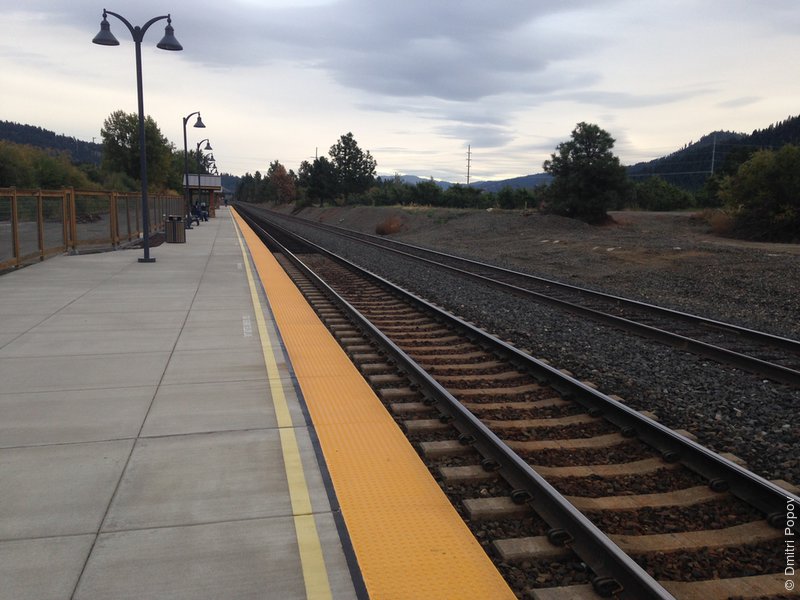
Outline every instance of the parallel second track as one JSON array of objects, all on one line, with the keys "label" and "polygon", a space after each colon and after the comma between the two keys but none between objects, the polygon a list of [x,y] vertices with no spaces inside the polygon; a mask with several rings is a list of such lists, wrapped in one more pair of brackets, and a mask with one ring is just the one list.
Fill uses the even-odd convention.
[{"label": "parallel second track", "polygon": [[296,262],[287,248],[275,246],[284,265],[393,412],[521,597],[535,589],[539,597],[569,597],[580,592],[572,584],[590,582],[598,593],[617,593],[619,598],[686,597],[706,585],[705,598],[727,598],[732,588],[738,597],[778,595],[782,589],[781,564],[786,499],[800,503],[800,498],[734,465],[609,398],[457,320],[297,240],[278,231],[275,235],[302,254]]}]

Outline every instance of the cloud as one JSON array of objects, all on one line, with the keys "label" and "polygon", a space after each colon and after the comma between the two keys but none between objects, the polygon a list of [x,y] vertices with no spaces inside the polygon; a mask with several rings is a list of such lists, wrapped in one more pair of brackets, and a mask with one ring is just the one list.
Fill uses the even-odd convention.
[{"label": "cloud", "polygon": [[705,89],[671,92],[639,94],[598,90],[581,90],[553,95],[550,100],[569,100],[584,104],[591,104],[603,107],[612,107],[616,109],[622,108],[626,109],[656,106],[690,100],[710,92]]},{"label": "cloud", "polygon": [[[201,0],[165,8],[163,1],[141,0],[124,15],[132,24],[142,24],[151,17],[171,9],[175,34],[185,48],[179,59],[217,70],[255,67],[277,63],[290,64],[309,79],[324,78],[357,95],[358,107],[390,113],[405,113],[446,122],[433,130],[447,137],[458,137],[494,147],[514,139],[507,129],[511,116],[522,106],[530,108],[558,91],[571,90],[576,93],[599,78],[595,73],[577,73],[558,67],[558,62],[588,53],[602,41],[598,37],[554,27],[550,20],[581,8],[615,4],[618,0],[568,0],[557,3],[540,0],[507,0],[499,4],[476,0],[407,0],[403,2],[367,0],[338,0],[297,2],[234,0],[224,3]],[[54,7],[46,0],[29,0],[26,9],[54,22],[70,21],[93,36],[99,25],[101,9],[85,0],[75,0],[67,7]],[[122,23],[110,17],[112,30],[122,43],[131,43]],[[154,24],[145,41],[155,44],[163,31],[161,22]]]},{"label": "cloud", "polygon": [[[753,130],[794,112],[800,83],[787,75],[787,61],[800,38],[800,16],[796,0],[771,0],[768,9],[750,0],[675,0],[671,3],[644,3],[631,0],[506,0],[494,3],[479,0],[250,0],[139,0],[119,6],[107,5],[138,25],[170,10],[176,35],[185,51],[164,56],[154,49],[166,23],[156,22],[145,37],[146,109],[180,136],[178,115],[200,107],[213,132],[214,145],[227,146],[238,171],[262,169],[276,157],[289,166],[328,147],[342,132],[353,130],[365,147],[374,149],[387,170],[461,173],[467,144],[472,144],[475,171],[485,169],[508,175],[537,169],[578,121],[597,122],[619,139],[618,146],[627,156],[655,157],[713,129]],[[121,22],[108,19],[123,47],[115,55],[90,44],[99,27],[103,4],[86,0],[0,0],[8,31],[0,46],[0,65],[15,89],[41,90],[38,104],[13,93],[4,106],[7,116],[69,132],[79,121],[94,136],[97,122],[114,107],[134,107],[131,37]],[[44,82],[58,82],[59,98],[50,99]],[[70,87],[74,102],[60,98]]]},{"label": "cloud", "polygon": [[461,123],[455,123],[438,126],[435,131],[440,135],[447,137],[463,140],[468,140],[472,146],[488,148],[504,146],[514,139],[514,134],[506,128],[502,127],[487,125],[477,125]]},{"label": "cloud", "polygon": [[[500,5],[474,0],[406,0],[402,3],[367,0],[342,0],[321,5],[296,8],[259,8],[252,4],[242,8],[240,18],[225,17],[225,12],[235,9],[236,3],[223,5],[202,3],[199,9],[182,17],[187,38],[201,46],[188,58],[211,64],[259,64],[279,60],[314,66],[328,71],[335,80],[345,87],[371,94],[405,98],[434,98],[455,101],[474,101],[488,96],[514,92],[539,93],[545,85],[540,77],[554,61],[589,51],[596,39],[549,30],[543,23],[548,16],[590,3],[576,0],[554,3],[537,0],[509,0]],[[213,33],[208,31],[208,19],[213,20]]]},{"label": "cloud", "polygon": [[718,103],[717,106],[721,108],[739,108],[751,105],[761,101],[764,98],[757,96],[744,96],[742,97],[734,98]]}]

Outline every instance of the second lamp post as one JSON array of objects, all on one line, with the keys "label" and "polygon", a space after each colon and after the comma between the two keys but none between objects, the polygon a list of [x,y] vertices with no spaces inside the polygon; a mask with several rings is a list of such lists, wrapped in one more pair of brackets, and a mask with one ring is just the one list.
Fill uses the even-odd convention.
[{"label": "second lamp post", "polygon": [[184,153],[184,198],[185,204],[184,211],[185,227],[191,230],[191,222],[190,215],[191,211],[188,172],[188,163],[187,132],[186,128],[188,120],[193,116],[197,114],[197,118],[193,127],[200,128],[205,128],[199,111],[195,111],[183,118],[183,131]]}]

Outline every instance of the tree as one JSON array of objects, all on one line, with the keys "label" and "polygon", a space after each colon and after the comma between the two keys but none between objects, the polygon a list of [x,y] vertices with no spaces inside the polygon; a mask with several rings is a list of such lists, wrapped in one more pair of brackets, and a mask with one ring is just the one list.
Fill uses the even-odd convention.
[{"label": "tree", "polygon": [[372,205],[388,206],[393,205],[406,205],[416,201],[411,186],[403,182],[402,178],[397,173],[392,179],[378,177],[376,182],[369,192],[370,199]]},{"label": "tree", "polygon": [[330,148],[329,154],[333,165],[339,192],[347,199],[350,195],[367,191],[373,183],[377,164],[369,152],[365,152],[360,149],[352,133],[341,136],[338,142]]},{"label": "tree", "polygon": [[671,184],[659,176],[649,177],[641,182],[637,182],[633,187],[633,204],[643,210],[664,211],[677,210],[691,207],[694,203],[694,198],[688,191]]},{"label": "tree", "polygon": [[91,181],[85,172],[71,163],[69,155],[62,151],[57,152],[0,140],[0,187],[39,188],[52,189],[64,187],[72,187],[80,189],[93,189],[98,186]]},{"label": "tree", "polygon": [[[114,112],[105,120],[101,131],[103,152],[102,163],[103,169],[109,172],[119,171],[132,178],[140,180],[140,163],[138,115],[119,110]],[[145,140],[147,164],[148,185],[156,189],[162,189],[167,187],[171,177],[173,145],[163,136],[155,121],[148,115],[145,120]]]},{"label": "tree", "polygon": [[270,187],[270,201],[274,201],[280,204],[290,203],[295,201],[297,194],[295,179],[277,159],[271,163],[267,172],[266,177]]},{"label": "tree", "polygon": [[443,196],[443,205],[448,207],[457,208],[487,208],[492,205],[488,194],[484,194],[481,189],[469,186],[465,186],[460,184],[454,184],[444,191]]},{"label": "tree", "polygon": [[734,233],[745,238],[762,241],[785,242],[800,242],[800,146],[786,145],[777,151],[763,150],[757,152],[739,167],[735,175],[727,177],[721,182],[719,194],[734,217]]},{"label": "tree", "polygon": [[423,205],[438,206],[442,205],[442,188],[432,180],[418,182],[412,189],[413,197],[413,202],[417,204]]},{"label": "tree", "polygon": [[307,197],[311,202],[318,201],[321,207],[325,200],[331,200],[335,198],[338,187],[336,171],[333,163],[323,156],[315,159],[313,163],[309,163],[305,160],[300,166],[298,176],[298,182],[301,187],[305,188]]},{"label": "tree", "polygon": [[525,188],[512,188],[509,186],[504,186],[495,194],[496,204],[499,208],[506,209],[526,209],[531,205],[535,205],[535,192]]},{"label": "tree", "polygon": [[547,194],[549,211],[591,223],[599,223],[607,219],[607,209],[621,207],[629,186],[625,170],[611,151],[615,140],[597,125],[582,122],[577,124],[571,135],[571,140],[558,145],[554,154],[544,162],[543,169],[554,177]]},{"label": "tree", "polygon": [[26,147],[6,141],[0,141],[0,187],[9,187],[16,186],[22,188],[30,188],[39,187],[30,155],[33,152],[25,152]]}]

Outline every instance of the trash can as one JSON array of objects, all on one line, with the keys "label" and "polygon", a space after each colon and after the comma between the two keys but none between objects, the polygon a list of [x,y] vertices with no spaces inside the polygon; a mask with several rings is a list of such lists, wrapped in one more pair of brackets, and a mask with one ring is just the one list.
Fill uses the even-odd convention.
[{"label": "trash can", "polygon": [[186,241],[184,224],[183,224],[183,216],[169,215],[165,222],[165,241],[168,243],[185,243]]}]

